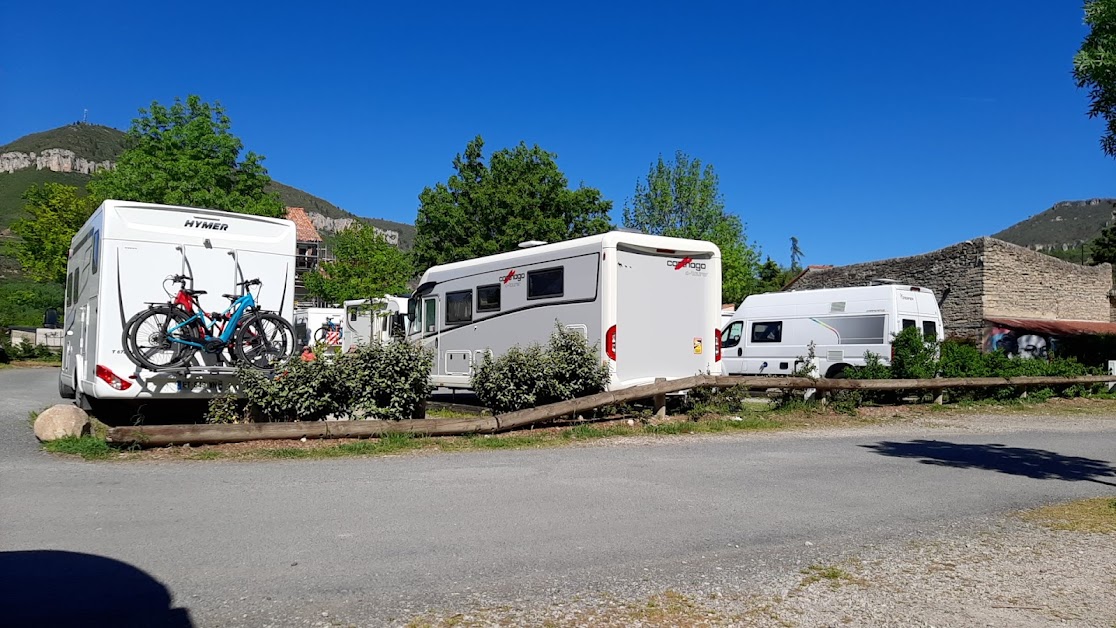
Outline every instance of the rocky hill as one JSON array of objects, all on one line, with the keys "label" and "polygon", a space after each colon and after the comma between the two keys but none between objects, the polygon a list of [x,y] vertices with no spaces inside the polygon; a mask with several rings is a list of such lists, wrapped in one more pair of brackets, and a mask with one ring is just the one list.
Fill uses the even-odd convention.
[{"label": "rocky hill", "polygon": [[[31,185],[52,181],[81,186],[96,171],[114,166],[115,159],[127,148],[128,136],[123,132],[109,127],[87,124],[73,124],[25,136],[0,147],[0,233],[22,213],[21,194]],[[414,239],[414,226],[403,223],[359,216],[336,206],[326,200],[274,180],[270,187],[286,205],[304,207],[315,225],[326,237],[358,221],[368,223],[384,233],[388,240],[408,250]]]},{"label": "rocky hill", "polygon": [[1113,224],[1113,216],[1116,211],[1116,199],[1108,198],[1100,198],[1088,200],[1060,202],[1046,210],[993,235],[995,238],[1037,250],[1052,252],[1079,249],[1082,244],[1094,240],[1107,225]]}]

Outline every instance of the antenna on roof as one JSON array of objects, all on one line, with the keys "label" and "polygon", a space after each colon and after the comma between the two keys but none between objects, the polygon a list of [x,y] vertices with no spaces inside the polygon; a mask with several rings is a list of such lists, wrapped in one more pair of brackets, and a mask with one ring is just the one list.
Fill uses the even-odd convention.
[{"label": "antenna on roof", "polygon": [[900,283],[899,281],[893,279],[883,278],[874,278],[870,280],[869,285],[890,285]]},{"label": "antenna on roof", "polygon": [[547,241],[535,240],[529,240],[518,244],[518,247],[523,249],[536,247],[541,246],[547,244]]},{"label": "antenna on roof", "polygon": [[84,110],[83,108],[83,113],[82,124],[88,124],[88,110],[86,107]]}]

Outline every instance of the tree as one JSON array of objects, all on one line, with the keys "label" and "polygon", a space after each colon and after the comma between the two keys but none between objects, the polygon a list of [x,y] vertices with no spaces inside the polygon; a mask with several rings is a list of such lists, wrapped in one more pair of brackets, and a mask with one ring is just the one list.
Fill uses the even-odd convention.
[{"label": "tree", "polygon": [[570,190],[566,177],[558,168],[555,155],[535,146],[529,147],[522,141],[518,146],[493,153],[487,165],[483,161],[483,139],[478,136],[467,144],[464,154],[458,154],[453,161],[454,174],[444,183],[425,188],[419,196],[420,206],[416,222],[416,235],[413,253],[416,266],[420,268],[513,250],[522,242],[532,240],[555,242],[608,231],[611,227],[608,217],[612,202],[604,200],[599,190],[582,185]]},{"label": "tree", "polygon": [[719,190],[719,180],[710,164],[703,165],[699,159],[690,159],[683,151],[676,151],[674,163],[665,162],[662,156],[650,168],[646,181],[637,182],[634,196],[623,210],[623,226],[650,234],[705,240],[718,244],[722,255],[722,300],[727,303],[738,303],[759,289],[757,281],[758,253],[746,243],[744,225],[739,216],[727,212]]},{"label": "tree", "polygon": [[12,232],[20,238],[13,244],[14,252],[26,274],[37,281],[46,282],[61,282],[65,279],[69,247],[74,235],[97,207],[96,200],[82,194],[77,187],[48,182],[40,186],[31,185],[22,196],[25,202],[24,209],[28,216],[13,223]]},{"label": "tree", "polygon": [[241,159],[242,141],[230,132],[231,122],[220,103],[204,103],[199,96],[189,95],[184,103],[178,98],[169,109],[154,101],[149,109],[140,109],[140,116],[133,120],[128,134],[130,146],[119,158],[115,168],[98,173],[88,185],[91,194],[100,199],[114,199],[209,208],[263,216],[282,217],[284,206],[276,195],[266,192],[266,186],[271,180],[262,164],[263,157],[249,151]]},{"label": "tree", "polygon": [[1091,29],[1073,60],[1073,76],[1079,88],[1089,87],[1090,108],[1088,114],[1090,118],[1101,117],[1106,121],[1106,131],[1101,140],[1101,147],[1108,156],[1116,157],[1116,0],[1089,0],[1085,5],[1085,22]]},{"label": "tree", "polygon": [[371,226],[355,223],[348,228],[338,233],[333,246],[334,260],[319,263],[317,271],[305,274],[305,285],[309,293],[329,303],[340,304],[345,300],[382,297],[386,294],[395,294],[404,292],[413,273],[407,254],[392,245]]},{"label": "tree", "polygon": [[1109,263],[1116,264],[1116,225],[1112,225],[1104,229],[1099,237],[1091,242],[1088,246],[1088,251],[1093,264]]},{"label": "tree", "polygon": [[799,245],[799,241],[797,237],[793,236],[790,238],[791,246],[790,261],[791,263],[789,269],[792,271],[797,271],[801,270],[800,264],[804,254]]}]

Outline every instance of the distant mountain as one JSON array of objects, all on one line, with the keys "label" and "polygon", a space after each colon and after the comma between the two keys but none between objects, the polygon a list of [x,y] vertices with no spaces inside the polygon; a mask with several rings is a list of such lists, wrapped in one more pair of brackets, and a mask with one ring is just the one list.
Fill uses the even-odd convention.
[{"label": "distant mountain", "polygon": [[995,238],[1037,250],[1055,253],[1062,251],[1079,250],[1081,246],[1095,239],[1106,226],[1113,223],[1113,214],[1116,209],[1116,199],[1107,198],[1060,202],[1045,211],[1018,223],[992,236]]},{"label": "distant mountain", "polygon": [[[51,181],[81,186],[98,170],[111,167],[128,145],[127,133],[109,127],[87,124],[72,124],[54,129],[24,136],[0,147],[0,238],[10,237],[6,229],[22,212],[21,194],[31,185]],[[409,249],[414,242],[414,226],[376,218],[361,217],[334,205],[327,200],[273,180],[269,189],[277,193],[285,205],[304,207],[316,226],[326,238],[356,221],[365,222],[385,232],[389,240],[397,242],[401,248]],[[6,264],[0,259],[0,269]]]}]

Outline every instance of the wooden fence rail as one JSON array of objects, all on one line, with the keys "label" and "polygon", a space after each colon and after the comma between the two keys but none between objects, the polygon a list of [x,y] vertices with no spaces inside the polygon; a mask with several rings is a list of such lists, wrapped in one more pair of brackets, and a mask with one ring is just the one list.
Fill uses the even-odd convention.
[{"label": "wooden fence rail", "polygon": [[209,444],[278,439],[366,438],[403,433],[445,436],[509,431],[563,416],[574,416],[600,407],[625,403],[702,387],[795,390],[812,389],[820,391],[855,390],[896,391],[1048,386],[1065,386],[1116,383],[1116,376],[981,378],[940,378],[913,380],[860,380],[697,375],[690,377],[610,391],[494,416],[462,419],[421,419],[397,421],[369,420],[197,425],[132,426],[109,428],[107,438],[108,442],[137,444],[141,446],[162,446],[174,444]]}]

